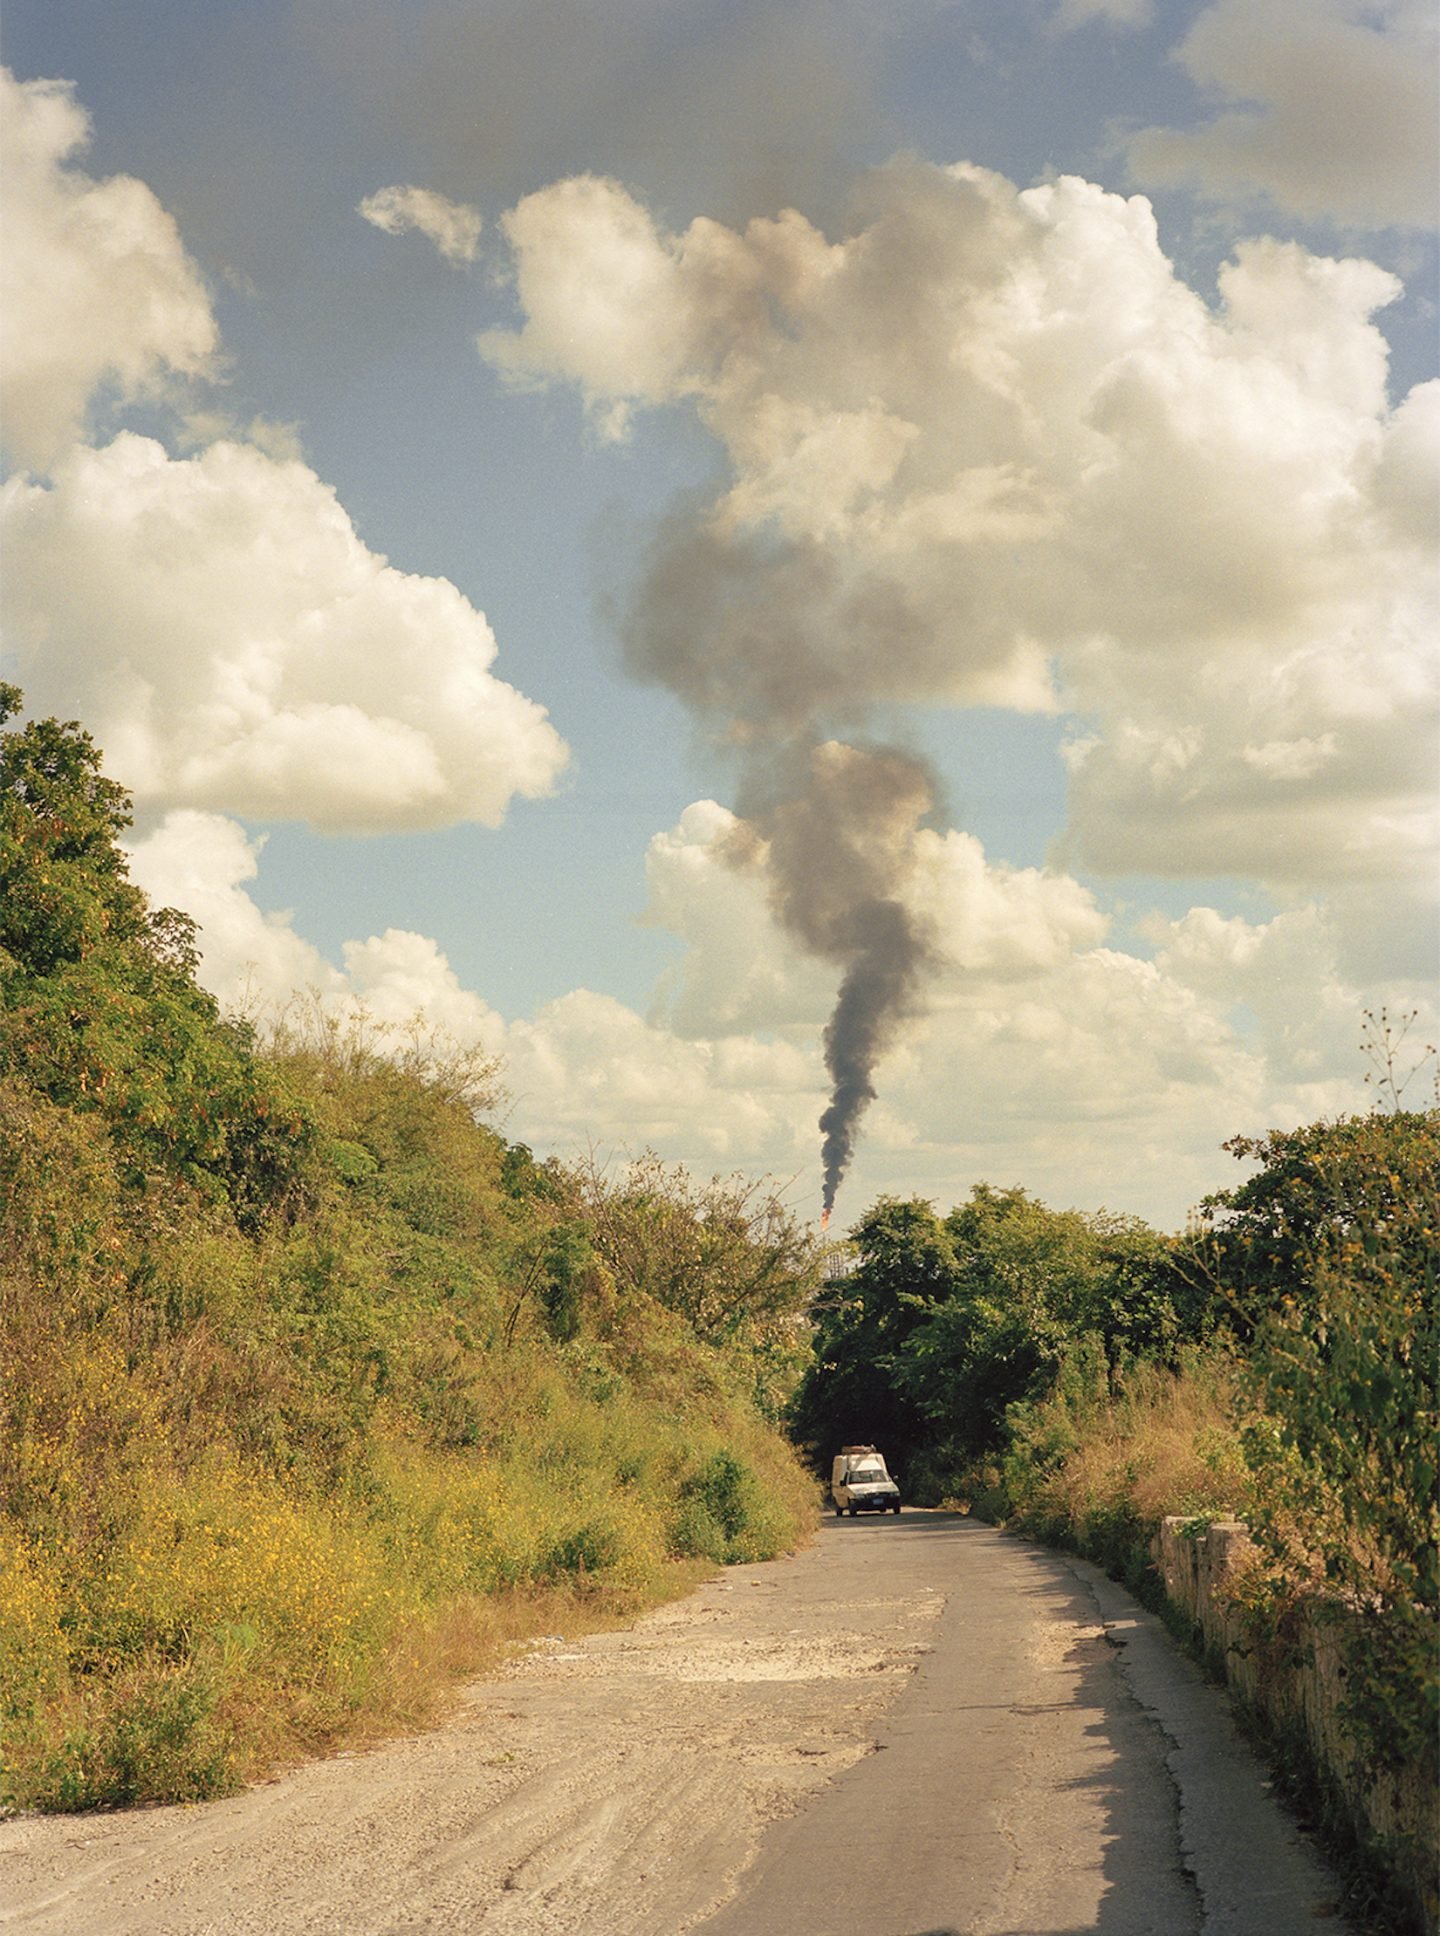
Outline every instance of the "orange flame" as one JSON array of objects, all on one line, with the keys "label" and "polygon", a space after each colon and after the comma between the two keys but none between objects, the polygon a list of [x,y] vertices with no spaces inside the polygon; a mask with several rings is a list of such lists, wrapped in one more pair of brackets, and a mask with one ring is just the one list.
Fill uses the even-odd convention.
[{"label": "orange flame", "polygon": [[829,1208],[822,1210],[821,1224],[820,1226],[822,1233],[828,1228],[831,1212]]}]

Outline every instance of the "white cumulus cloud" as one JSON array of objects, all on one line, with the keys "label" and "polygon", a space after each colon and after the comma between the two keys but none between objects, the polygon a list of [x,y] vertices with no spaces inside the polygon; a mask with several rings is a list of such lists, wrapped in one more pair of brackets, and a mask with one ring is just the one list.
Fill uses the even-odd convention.
[{"label": "white cumulus cloud", "polygon": [[219,339],[206,290],[172,219],[147,186],[125,175],[95,181],[74,162],[89,140],[89,120],[67,81],[19,81],[0,68],[0,170],[4,183],[6,243],[0,258],[0,401],[5,449],[12,461],[41,470],[80,434],[96,389],[109,384],[121,401],[152,393],[169,377],[197,377],[212,369]]},{"label": "white cumulus cloud", "polygon": [[1069,854],[1102,871],[1257,875],[1288,894],[1368,875],[1412,886],[1424,871],[1433,788],[1436,386],[1388,403],[1386,343],[1372,317],[1401,292],[1388,270],[1267,238],[1240,245],[1211,304],[1180,280],[1161,249],[1150,204],[1069,176],[1024,191],[985,169],[900,160],[860,181],[848,230],[833,241],[793,210],[735,231],[704,218],[670,234],[618,183],[585,176],[528,195],[506,218],[522,326],[481,337],[482,354],[512,382],[574,384],[602,426],[623,431],[636,407],[689,406],[725,448],[730,476],[711,502],[665,528],[628,624],[631,666],[760,737],[834,704],[840,718],[881,701],[980,703],[1077,712]]},{"label": "white cumulus cloud", "polygon": [[456,202],[432,190],[412,185],[388,186],[363,199],[357,208],[360,215],[375,227],[394,236],[415,230],[427,237],[446,260],[461,264],[475,260],[483,224],[479,212],[469,205]]},{"label": "white cumulus cloud", "polygon": [[250,884],[256,879],[264,841],[250,837],[238,823],[216,814],[181,808],[167,815],[162,823],[129,847],[130,874],[155,906],[178,907],[198,922],[203,984],[229,1008],[247,1006],[253,998],[270,1004],[311,988],[331,995],[343,988],[343,977],[295,930],[290,916],[265,915],[251,897]]},{"label": "white cumulus cloud", "polygon": [[227,1008],[252,1013],[263,1022],[282,1013],[296,998],[315,997],[338,1013],[359,1007],[380,1022],[402,1027],[419,1015],[460,1042],[496,1053],[504,1043],[504,1021],[476,994],[463,988],[434,939],[398,929],[346,943],[337,966],[297,932],[292,914],[264,914],[252,897],[251,884],[258,876],[265,842],[223,815],[179,808],[130,846],[130,874],[155,905],[179,907],[199,923],[200,980]]},{"label": "white cumulus cloud", "polygon": [[[543,709],[494,675],[495,640],[486,619],[449,581],[403,573],[362,542],[334,493],[301,459],[294,431],[256,418],[245,437],[230,435],[228,414],[176,392],[180,441],[200,449],[177,459],[155,440],[124,431],[101,449],[82,441],[97,396],[123,403],[159,391],[167,379],[213,374],[218,337],[208,298],[172,219],[145,185],[123,175],[96,182],[74,165],[90,126],[66,81],[18,82],[0,69],[0,122],[7,218],[1,383],[9,454],[28,467],[0,487],[5,649],[32,711],[80,715],[142,808],[219,810],[349,831],[428,829],[468,820],[496,826],[514,797],[549,793],[567,756]],[[471,233],[466,210],[406,190],[389,217],[419,224],[452,251]]]},{"label": "white cumulus cloud", "polygon": [[575,1153],[591,1144],[636,1151],[647,1146],[698,1168],[788,1169],[810,1159],[820,1105],[816,1059],[788,1044],[747,1037],[714,1041],[687,1039],[652,1023],[608,995],[580,988],[541,1007],[534,1018],[512,1022],[506,1040],[506,1081],[515,1102],[514,1118],[526,1140]]},{"label": "white cumulus cloud", "polygon": [[126,432],[104,449],[75,448],[46,483],[13,477],[0,494],[0,528],[7,559],[3,596],[8,649],[32,710],[79,712],[142,807],[200,807],[348,831],[426,829],[468,820],[497,825],[513,797],[547,794],[565,762],[565,747],[540,707],[492,674],[495,640],[485,619],[449,581],[404,574],[363,544],[333,492],[301,461],[276,459],[249,445],[222,442],[180,461],[155,442]]},{"label": "white cumulus cloud", "polygon": [[[688,944],[682,960],[661,976],[652,1017],[687,1037],[717,1037],[759,1029],[820,1028],[833,1001],[833,971],[806,954],[784,935],[772,912],[765,843],[735,840],[744,823],[714,801],[689,806],[676,827],[652,839],[647,856],[648,922],[680,937]],[[929,936],[936,974],[997,985],[1034,979],[1104,939],[1109,923],[1086,888],[1065,874],[990,862],[976,837],[953,829],[942,834],[922,827],[912,837],[913,863],[898,891]]]},{"label": "white cumulus cloud", "polygon": [[1192,183],[1210,199],[1242,202],[1260,193],[1293,214],[1358,226],[1433,226],[1437,212],[1437,74],[1437,21],[1428,0],[1217,0],[1198,14],[1175,55],[1207,97],[1224,105],[1194,129],[1148,127],[1130,139],[1127,153],[1137,180]]},{"label": "white cumulus cloud", "polygon": [[819,1106],[814,1056],[782,1041],[743,1036],[718,1041],[691,1040],[651,1023],[610,996],[580,988],[507,1025],[478,993],[464,988],[434,939],[396,928],[344,944],[340,963],[332,963],[297,932],[292,915],[263,914],[252,896],[265,844],[222,815],[178,809],[130,848],[131,875],[157,905],[179,906],[200,923],[201,980],[226,1005],[269,1018],[310,993],[338,1015],[360,1008],[380,1022],[402,1027],[418,1016],[463,1043],[503,1056],[509,1135],[575,1156],[592,1146],[637,1152],[648,1144],[699,1168],[796,1166],[808,1151]]}]

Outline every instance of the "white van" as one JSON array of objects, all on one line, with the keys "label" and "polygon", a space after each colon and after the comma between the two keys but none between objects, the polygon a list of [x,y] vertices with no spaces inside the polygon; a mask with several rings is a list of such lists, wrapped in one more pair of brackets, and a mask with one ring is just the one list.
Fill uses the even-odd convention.
[{"label": "white van", "polygon": [[902,1509],[898,1486],[888,1473],[883,1456],[871,1444],[842,1447],[832,1463],[831,1493],[836,1516],[847,1512],[853,1517],[862,1511],[893,1512],[898,1515]]}]

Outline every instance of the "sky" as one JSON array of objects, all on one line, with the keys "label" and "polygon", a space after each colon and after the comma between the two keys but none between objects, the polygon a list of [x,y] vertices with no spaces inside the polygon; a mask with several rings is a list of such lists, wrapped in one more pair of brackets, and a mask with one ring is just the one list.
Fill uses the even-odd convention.
[{"label": "sky", "polygon": [[225,1004],[272,1015],[301,990],[399,1026],[415,1015],[503,1060],[502,1129],[539,1151],[619,1163],[647,1148],[697,1171],[771,1176],[799,1215],[853,1221],[880,1192],[959,1202],[978,1180],[1177,1228],[1200,1198],[1239,1179],[1226,1140],[1368,1107],[1365,1013],[1419,1014],[1409,1044],[1434,1040],[1437,558],[1436,24],[1426,0],[302,0],[196,7],[183,0],[8,0],[3,56],[2,653],[33,714],[80,718],[135,801],[131,871],[153,899],[201,922],[202,977]]}]

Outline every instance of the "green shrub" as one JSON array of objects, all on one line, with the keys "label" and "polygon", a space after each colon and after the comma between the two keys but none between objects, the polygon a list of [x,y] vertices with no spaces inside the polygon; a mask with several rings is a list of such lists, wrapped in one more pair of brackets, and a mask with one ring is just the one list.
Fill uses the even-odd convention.
[{"label": "green shrub", "polygon": [[681,1483],[670,1529],[671,1550],[681,1557],[706,1557],[721,1563],[734,1563],[774,1557],[793,1530],[752,1469],[728,1450],[720,1449]]},{"label": "green shrub", "polygon": [[676,1557],[686,1559],[706,1559],[718,1564],[725,1564],[729,1551],[729,1539],[725,1529],[702,1497],[690,1496],[679,1500],[670,1520],[669,1549]]},{"label": "green shrub", "polygon": [[1358,1746],[1377,1769],[1427,1768],[1432,1783],[1440,1776],[1440,1666],[1435,1637],[1440,1614],[1440,1402],[1440,1301],[1437,1296],[1440,1220],[1440,1113],[1396,1112],[1273,1136],[1236,1147],[1264,1164],[1258,1174],[1212,1206],[1215,1229],[1197,1247],[1197,1265],[1228,1268],[1251,1335],[1244,1385],[1255,1414],[1244,1443],[1254,1478],[1253,1527],[1277,1584],[1290,1592],[1316,1590],[1342,1604],[1348,1723]]},{"label": "green shrub", "polygon": [[544,1577],[554,1578],[568,1574],[584,1579],[598,1580],[614,1565],[620,1554],[622,1542],[617,1529],[601,1520],[586,1522],[552,1544],[544,1564]]}]

